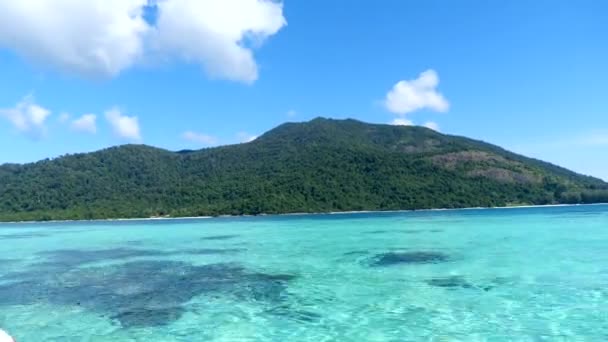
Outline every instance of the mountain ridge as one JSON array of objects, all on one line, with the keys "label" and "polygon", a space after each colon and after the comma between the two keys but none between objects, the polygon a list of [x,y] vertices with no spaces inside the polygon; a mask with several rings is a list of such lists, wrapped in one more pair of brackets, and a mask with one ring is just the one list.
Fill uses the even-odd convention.
[{"label": "mountain ridge", "polygon": [[251,142],[196,150],[171,151],[146,145],[122,145],[87,153],[73,154],[26,164],[5,164],[0,166],[0,221],[147,217],[154,216],[195,216],[366,210],[391,210],[502,206],[526,204],[594,203],[608,200],[608,183],[594,177],[582,175],[553,164],[520,155],[482,141],[439,133],[424,127],[370,124],[352,119],[342,120],[318,118],[302,123],[285,123],[270,130]]}]

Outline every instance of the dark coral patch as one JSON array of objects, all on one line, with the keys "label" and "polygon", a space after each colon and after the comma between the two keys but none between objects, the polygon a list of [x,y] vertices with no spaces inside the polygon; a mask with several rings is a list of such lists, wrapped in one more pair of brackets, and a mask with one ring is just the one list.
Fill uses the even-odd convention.
[{"label": "dark coral patch", "polygon": [[440,252],[424,251],[414,251],[410,252],[390,252],[377,255],[371,261],[370,265],[374,267],[380,267],[404,264],[424,264],[439,263],[449,261],[449,256]]},{"label": "dark coral patch", "polygon": [[488,282],[482,282],[477,284],[473,284],[467,281],[464,277],[460,276],[450,276],[448,277],[443,277],[430,279],[425,282],[432,286],[433,286],[451,289],[456,289],[460,288],[467,289],[476,289],[486,291],[490,291],[497,287],[497,286],[510,284],[503,281],[507,278],[495,278]]},{"label": "dark coral patch", "polygon": [[[225,263],[196,266],[188,263],[176,261],[146,260],[100,266],[89,263],[105,260],[120,260],[137,256],[174,255],[172,252],[126,249],[118,248],[109,250],[92,251],[64,250],[45,253],[49,258],[48,262],[35,264],[21,272],[14,272],[0,277],[5,283],[0,286],[0,305],[29,305],[45,302],[65,306],[79,306],[114,319],[124,327],[141,327],[165,325],[179,319],[186,310],[185,305],[197,296],[230,296],[239,300],[276,305],[283,302],[287,296],[286,285],[296,277],[288,274],[270,274],[248,270],[237,264]],[[77,267],[83,265],[89,267]]]},{"label": "dark coral patch", "polygon": [[386,230],[374,230],[376,231],[372,231],[364,232],[367,234],[382,234],[390,232]]},{"label": "dark coral patch", "polygon": [[470,289],[475,287],[464,279],[462,276],[450,276],[448,277],[434,278],[426,281],[429,285],[437,287],[448,288],[461,288]]},{"label": "dark coral patch", "polygon": [[113,316],[111,318],[119,321],[122,326],[135,327],[160,326],[165,325],[178,319],[179,319],[185,310],[179,306],[174,306],[176,307],[153,309],[141,309],[143,308],[128,309]]},{"label": "dark coral patch", "polygon": [[201,238],[203,240],[226,240],[235,238],[239,236],[240,235],[219,235],[215,236],[209,236]]}]

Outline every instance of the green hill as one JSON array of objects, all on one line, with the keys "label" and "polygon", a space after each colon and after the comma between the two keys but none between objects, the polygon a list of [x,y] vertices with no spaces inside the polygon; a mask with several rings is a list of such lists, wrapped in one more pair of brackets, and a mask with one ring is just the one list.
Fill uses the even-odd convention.
[{"label": "green hill", "polygon": [[319,118],[305,123],[286,123],[272,130],[250,143],[191,151],[172,152],[143,145],[127,145],[85,154],[71,155],[24,165],[7,164],[0,166],[0,220],[100,219],[105,218],[146,217],[164,215],[181,216],[370,210],[382,210],[503,206],[525,204],[576,203],[608,202],[608,184],[598,179],[581,175],[551,164],[512,153],[493,145],[466,138],[441,134],[426,128],[368,124],[354,120],[333,120]]}]

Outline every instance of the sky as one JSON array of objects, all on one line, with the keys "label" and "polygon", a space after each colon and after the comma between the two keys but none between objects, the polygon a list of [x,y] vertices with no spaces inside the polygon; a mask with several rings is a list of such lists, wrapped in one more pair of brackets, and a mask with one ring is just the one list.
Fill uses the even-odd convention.
[{"label": "sky", "polygon": [[601,0],[495,0],[418,0],[356,1],[286,0],[282,2],[253,0],[23,0],[0,2],[0,163],[22,163],[129,143],[142,143],[172,150],[191,149],[245,142],[284,122],[306,121],[316,117],[353,118],[372,123],[423,125],[447,134],[461,135],[497,144],[510,150],[608,180],[608,2]]}]

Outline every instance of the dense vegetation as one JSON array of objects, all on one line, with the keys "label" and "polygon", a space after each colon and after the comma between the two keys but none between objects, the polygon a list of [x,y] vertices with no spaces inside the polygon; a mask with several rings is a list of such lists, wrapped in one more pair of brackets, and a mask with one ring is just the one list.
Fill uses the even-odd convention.
[{"label": "dense vegetation", "polygon": [[551,164],[517,155],[490,144],[461,137],[444,135],[422,127],[406,127],[368,124],[353,120],[316,119],[306,123],[287,123],[270,131],[251,143],[191,151],[173,152],[141,145],[125,145],[92,153],[72,155],[25,165],[0,165],[0,220],[102,219],[107,218],[308,212],[504,206],[523,204],[582,203],[608,202],[608,184],[598,179],[580,175]]}]

